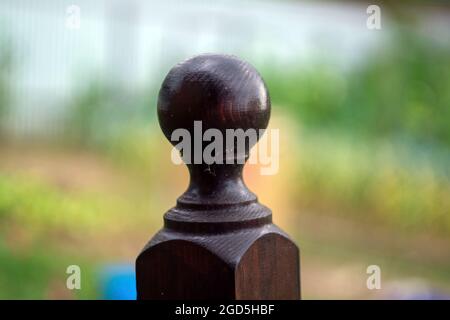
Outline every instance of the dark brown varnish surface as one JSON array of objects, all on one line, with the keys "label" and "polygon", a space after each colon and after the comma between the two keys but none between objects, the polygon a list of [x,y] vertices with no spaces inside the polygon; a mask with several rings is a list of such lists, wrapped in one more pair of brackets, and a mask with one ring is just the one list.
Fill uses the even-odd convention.
[{"label": "dark brown varnish surface", "polygon": [[[272,223],[272,212],[257,201],[257,197],[247,189],[242,178],[243,164],[197,164],[188,164],[191,179],[187,191],[178,198],[176,206],[164,214],[164,228],[157,233],[144,248],[136,260],[136,271],[138,299],[300,299],[299,250],[286,234]],[[232,56],[216,55],[200,55],[180,63],[170,70],[161,87],[158,103],[158,117],[163,132],[169,141],[173,131],[179,128],[187,129],[193,138],[194,121],[202,121],[203,130],[214,128],[225,134],[225,129],[266,129],[270,116],[270,99],[262,78],[251,65]],[[234,152],[234,158],[243,157],[247,160],[251,144],[242,156]]]}]

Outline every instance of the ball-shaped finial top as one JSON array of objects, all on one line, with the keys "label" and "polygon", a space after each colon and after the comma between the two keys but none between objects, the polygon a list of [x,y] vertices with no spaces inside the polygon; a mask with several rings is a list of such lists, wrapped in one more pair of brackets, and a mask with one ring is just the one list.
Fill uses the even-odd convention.
[{"label": "ball-shaped finial top", "polygon": [[264,82],[256,69],[248,63],[233,56],[212,54],[196,56],[178,64],[170,70],[163,83],[159,93],[158,108],[159,122],[164,133],[169,140],[172,133],[175,129],[182,128],[192,132],[194,121],[202,121],[203,130],[214,128],[223,131],[227,129],[266,129],[270,115],[270,99]]}]

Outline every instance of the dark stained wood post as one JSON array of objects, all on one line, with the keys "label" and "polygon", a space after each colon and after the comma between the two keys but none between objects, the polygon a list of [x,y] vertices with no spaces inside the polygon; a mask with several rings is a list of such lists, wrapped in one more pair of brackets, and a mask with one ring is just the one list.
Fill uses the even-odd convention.
[{"label": "dark stained wood post", "polygon": [[[187,165],[190,173],[190,183],[186,192],[178,198],[176,205],[164,215],[164,228],[157,233],[144,248],[136,260],[137,291],[139,299],[300,299],[299,250],[286,233],[273,224],[271,210],[259,203],[256,196],[246,188],[242,178],[243,163],[247,160],[252,143],[248,141],[242,154],[234,145],[230,153],[225,144],[226,129],[266,129],[270,116],[270,99],[265,85],[259,74],[251,65],[232,56],[216,55],[200,55],[185,61],[172,68],[166,77],[160,90],[158,104],[158,115],[161,128],[169,141],[175,129],[186,129],[194,138],[194,121],[201,121],[203,132],[211,128],[218,129],[224,138],[222,154],[225,161],[211,164],[193,162],[194,154],[201,154],[208,143],[202,142],[199,148],[191,146],[192,163]],[[187,159],[187,151],[183,150],[183,160]]]}]

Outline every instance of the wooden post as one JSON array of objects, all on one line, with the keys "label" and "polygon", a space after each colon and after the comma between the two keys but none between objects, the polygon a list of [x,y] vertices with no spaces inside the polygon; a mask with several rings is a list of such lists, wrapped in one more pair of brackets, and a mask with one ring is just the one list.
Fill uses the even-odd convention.
[{"label": "wooden post", "polygon": [[[182,150],[183,159],[189,161],[189,152],[193,163],[187,164],[190,174],[190,183],[186,192],[178,198],[176,205],[164,215],[164,228],[157,233],[144,248],[136,260],[137,291],[139,299],[300,299],[299,250],[286,233],[273,224],[271,210],[259,203],[256,196],[247,189],[242,178],[242,170],[250,149],[257,141],[247,143],[243,152],[233,144],[231,152],[224,139],[222,152],[215,155],[224,157],[223,163],[207,164],[194,158],[202,155],[208,143],[203,142],[195,147],[195,140],[189,149]],[[232,56],[218,55],[200,55],[185,61],[172,68],[166,77],[160,90],[158,104],[159,123],[166,137],[170,140],[175,129],[185,129],[194,139],[198,132],[196,126],[201,122],[203,132],[210,128],[226,137],[226,129],[266,129],[270,116],[270,99],[265,85],[259,74],[251,65]]]}]

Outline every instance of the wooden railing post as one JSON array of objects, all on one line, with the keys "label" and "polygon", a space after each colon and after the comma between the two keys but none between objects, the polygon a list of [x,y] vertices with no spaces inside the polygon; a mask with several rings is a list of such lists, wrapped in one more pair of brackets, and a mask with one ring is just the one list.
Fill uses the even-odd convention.
[{"label": "wooden railing post", "polygon": [[[153,237],[136,259],[136,270],[138,299],[300,299],[299,250],[286,234],[272,223],[272,211],[259,203],[256,196],[248,190],[242,179],[242,168],[255,141],[247,143],[243,154],[233,145],[231,149],[223,142],[223,148],[215,156],[223,156],[223,161],[208,164],[193,158],[205,151],[205,140],[199,145],[183,149],[183,160],[189,160],[188,153],[192,154],[193,162],[187,164],[190,174],[190,183],[186,192],[178,198],[176,206],[164,215],[164,228]],[[200,55],[180,63],[170,70],[161,87],[158,103],[158,115],[161,128],[167,138],[175,145],[172,135],[176,129],[183,129],[195,138],[198,133],[195,125],[201,124],[203,130],[212,129],[226,137],[226,129],[266,129],[270,116],[270,99],[265,85],[259,74],[251,65],[232,56],[216,55]]]}]

